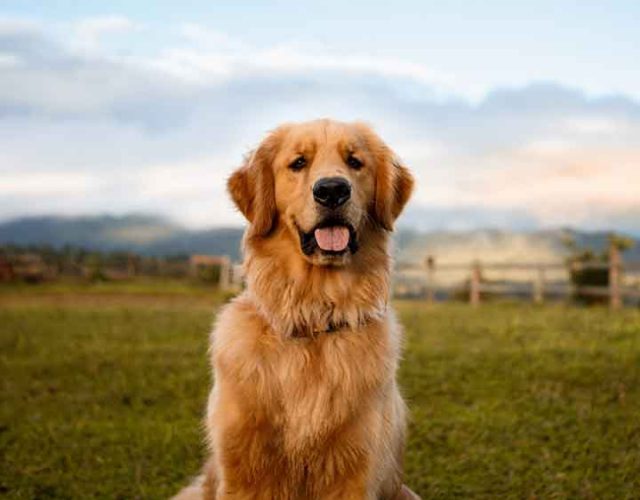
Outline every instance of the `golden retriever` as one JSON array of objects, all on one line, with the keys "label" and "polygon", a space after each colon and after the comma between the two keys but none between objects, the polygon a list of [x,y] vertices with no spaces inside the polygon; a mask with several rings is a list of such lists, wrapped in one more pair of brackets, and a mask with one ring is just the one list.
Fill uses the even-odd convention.
[{"label": "golden retriever", "polygon": [[396,383],[396,371],[400,354],[401,332],[389,304],[390,257],[389,246],[390,233],[413,188],[413,177],[376,134],[364,124],[322,120],[282,126],[268,135],[227,182],[231,198],[250,223],[244,237],[246,289],[220,312],[211,340],[211,359],[215,376],[206,418],[210,456],[200,479],[177,494],[180,499],[384,499],[419,498],[402,483],[405,427],[405,407]]}]

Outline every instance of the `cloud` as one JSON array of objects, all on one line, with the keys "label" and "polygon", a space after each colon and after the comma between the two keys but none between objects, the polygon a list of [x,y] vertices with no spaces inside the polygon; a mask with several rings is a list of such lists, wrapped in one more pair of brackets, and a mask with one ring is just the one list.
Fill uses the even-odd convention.
[{"label": "cloud", "polygon": [[221,32],[212,30],[195,23],[183,23],[178,26],[177,33],[183,38],[200,49],[234,51],[236,52],[248,49],[248,46],[242,41]]},{"label": "cloud", "polygon": [[77,35],[81,37],[97,38],[106,34],[128,32],[135,29],[140,25],[123,16],[112,15],[98,17],[86,18],[78,22],[75,26]]},{"label": "cloud", "polygon": [[15,68],[19,66],[21,61],[19,57],[14,54],[8,54],[0,53],[0,69],[8,69]]},{"label": "cloud", "polygon": [[89,174],[83,174],[75,172],[57,172],[53,173],[47,172],[0,172],[0,194],[5,195],[32,197],[49,196],[65,196],[84,193],[99,186],[98,178]]},{"label": "cloud", "polygon": [[[432,93],[446,94],[446,77],[421,65],[404,61],[388,60],[360,55],[350,55],[304,50],[294,45],[256,48],[193,24],[184,25],[178,30],[188,44],[160,47],[158,52],[150,55],[107,53],[97,50],[105,34],[118,35],[140,28],[137,24],[125,18],[114,16],[78,21],[73,32],[76,37],[61,46],[47,30],[37,31],[34,24],[12,22],[7,37],[0,30],[0,51],[5,45],[12,50],[3,53],[4,57],[23,60],[28,68],[22,71],[5,71],[0,98],[21,102],[29,112],[58,114],[95,113],[110,113],[124,103],[138,104],[146,99],[160,102],[164,100],[179,101],[179,107],[184,110],[198,105],[199,93],[226,92],[225,85],[252,87],[294,84],[298,88],[315,84],[352,87],[364,80],[371,80],[370,86],[395,78],[416,85],[429,85]],[[42,54],[47,54],[48,61],[43,60]]]},{"label": "cloud", "polygon": [[[157,211],[196,226],[241,223],[224,194],[224,179],[246,150],[278,122],[330,116],[342,119],[363,119],[372,123],[416,173],[419,188],[404,221],[427,227],[497,226],[532,227],[563,224],[589,227],[621,224],[640,233],[640,220],[628,215],[640,212],[635,186],[640,185],[640,104],[626,96],[587,97],[580,89],[538,82],[522,88],[495,89],[478,101],[462,94],[454,77],[410,61],[377,58],[367,54],[338,54],[319,46],[286,45],[257,47],[193,23],[163,28],[144,26],[121,16],[85,19],[73,24],[71,39],[60,37],[60,27],[13,19],[0,21],[0,182],[4,180],[0,217],[40,211],[91,212]],[[154,44],[133,43],[139,37],[154,39]],[[119,40],[127,40],[128,50],[123,51]]]},{"label": "cloud", "polygon": [[73,30],[75,34],[75,38],[71,46],[76,50],[92,51],[98,49],[105,37],[133,32],[142,28],[141,25],[124,16],[110,15],[82,19],[73,25]]},{"label": "cloud", "polygon": [[39,22],[27,19],[7,17],[0,17],[0,36],[4,38],[22,37],[40,33],[43,29]]}]

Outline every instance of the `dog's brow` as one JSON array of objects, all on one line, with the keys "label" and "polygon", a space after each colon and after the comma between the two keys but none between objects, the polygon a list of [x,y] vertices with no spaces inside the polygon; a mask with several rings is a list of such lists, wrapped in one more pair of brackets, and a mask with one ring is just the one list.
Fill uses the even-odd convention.
[{"label": "dog's brow", "polygon": [[350,139],[348,140],[343,140],[339,146],[340,149],[343,154],[354,154],[358,152],[362,149],[361,145],[359,144],[357,140]]},{"label": "dog's brow", "polygon": [[304,140],[301,140],[297,145],[295,149],[295,151],[301,154],[307,154],[311,153],[315,149],[314,146],[313,142],[306,139]]}]

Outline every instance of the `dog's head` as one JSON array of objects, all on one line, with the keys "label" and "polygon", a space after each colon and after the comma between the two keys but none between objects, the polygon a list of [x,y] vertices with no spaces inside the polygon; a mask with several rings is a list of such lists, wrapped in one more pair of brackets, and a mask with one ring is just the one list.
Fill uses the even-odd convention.
[{"label": "dog's head", "polygon": [[228,188],[234,202],[250,223],[248,239],[269,238],[280,229],[285,229],[297,245],[304,258],[316,265],[344,265],[349,263],[360,247],[367,246],[366,236],[373,231],[391,231],[395,220],[408,200],[413,186],[413,179],[407,168],[396,159],[393,153],[371,129],[360,123],[343,123],[327,120],[320,120],[306,123],[284,125],[272,132],[247,158],[244,164],[229,179]]}]

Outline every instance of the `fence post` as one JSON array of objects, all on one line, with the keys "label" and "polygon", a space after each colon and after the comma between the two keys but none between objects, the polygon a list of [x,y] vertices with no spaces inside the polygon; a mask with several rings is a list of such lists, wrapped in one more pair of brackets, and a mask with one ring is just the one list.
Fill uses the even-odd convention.
[{"label": "fence post", "polygon": [[136,275],[136,267],[134,259],[134,257],[132,253],[128,253],[127,256],[127,274],[130,278]]},{"label": "fence post", "polygon": [[534,280],[533,287],[533,297],[534,303],[538,304],[542,304],[544,302],[545,276],[545,271],[544,266],[538,266],[536,279]]},{"label": "fence post", "polygon": [[221,290],[225,291],[229,289],[231,274],[231,262],[229,257],[225,256],[221,260],[220,266],[219,287]]},{"label": "fence post", "polygon": [[480,261],[475,261],[472,266],[470,284],[470,293],[469,300],[471,305],[475,307],[479,305],[480,301],[480,293],[481,271]]},{"label": "fence post", "polygon": [[435,299],[434,283],[435,267],[435,260],[433,256],[428,256],[426,260],[427,273],[427,277],[426,298],[429,305],[433,304]]},{"label": "fence post", "polygon": [[609,254],[609,305],[612,310],[618,310],[622,305],[622,301],[620,291],[620,286],[621,260],[619,248],[618,248],[613,241],[610,245]]}]

